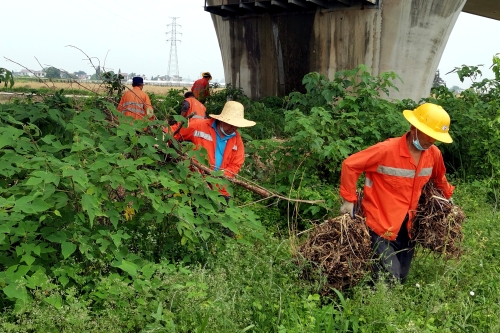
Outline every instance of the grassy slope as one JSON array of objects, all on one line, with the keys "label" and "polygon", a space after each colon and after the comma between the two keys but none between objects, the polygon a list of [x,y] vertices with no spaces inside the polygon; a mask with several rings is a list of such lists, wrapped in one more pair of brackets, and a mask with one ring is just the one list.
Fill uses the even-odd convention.
[{"label": "grassy slope", "polygon": [[[92,300],[75,297],[73,290],[34,293],[35,302],[18,315],[6,311],[0,318],[1,331],[12,332],[42,331],[47,332],[135,332],[139,331],[180,332],[417,332],[500,332],[500,294],[498,276],[500,268],[500,232],[497,226],[499,219],[491,204],[486,203],[486,195],[478,184],[457,186],[454,199],[467,212],[468,220],[464,227],[465,237],[465,254],[461,260],[445,262],[419,250],[408,281],[405,285],[389,288],[382,282],[373,287],[363,284],[343,293],[342,298],[328,299],[317,296],[318,284],[300,279],[298,270],[291,260],[288,242],[270,238],[252,247],[242,246],[231,242],[221,243],[214,256],[204,266],[184,267],[168,264],[148,282],[141,286],[119,281],[107,276],[96,282],[96,288],[100,288],[109,295],[105,300]],[[60,294],[66,299],[66,304],[57,309],[48,303],[48,297]]]}]

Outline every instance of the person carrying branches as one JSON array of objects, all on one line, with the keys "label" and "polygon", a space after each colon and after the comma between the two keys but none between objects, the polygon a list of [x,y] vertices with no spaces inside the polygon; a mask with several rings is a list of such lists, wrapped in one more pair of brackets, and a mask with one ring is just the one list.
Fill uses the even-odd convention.
[{"label": "person carrying branches", "polygon": [[446,179],[446,171],[440,150],[434,145],[435,141],[451,143],[452,139],[449,134],[450,118],[447,112],[440,106],[430,103],[424,103],[412,111],[408,110],[403,111],[403,115],[411,125],[410,130],[399,138],[392,138],[349,156],[342,164],[340,194],[344,200],[339,213],[353,215],[354,206],[357,201],[356,184],[359,177],[364,172],[366,177],[364,187],[362,205],[370,235],[373,254],[376,261],[373,267],[374,275],[378,276],[381,271],[388,271],[397,281],[404,282],[409,272],[415,245],[409,232],[418,204],[422,189],[429,180],[433,180],[437,188],[442,190],[447,199],[451,198],[454,188]]},{"label": "person carrying branches", "polygon": [[142,77],[134,77],[132,80],[132,85],[133,89],[125,92],[122,97],[118,105],[117,110],[127,116],[132,117],[137,120],[142,119],[148,117],[149,120],[154,120],[154,115],[153,108],[149,97],[146,93],[142,91],[144,86],[143,79]]},{"label": "person carrying branches", "polygon": [[[166,127],[162,130],[167,133],[175,133],[174,138],[179,141],[190,141],[198,147],[202,147],[206,149],[208,156],[209,165],[211,170],[223,170],[226,177],[232,178],[236,176],[244,163],[245,157],[243,141],[237,129],[241,127],[250,127],[255,125],[255,122],[244,118],[244,107],[241,103],[233,101],[227,101],[220,115],[210,114],[211,119],[192,119],[188,120],[188,128],[181,128],[182,124],[178,123],[170,127]],[[228,202],[230,197],[229,194],[225,188],[219,188],[219,192]]]}]

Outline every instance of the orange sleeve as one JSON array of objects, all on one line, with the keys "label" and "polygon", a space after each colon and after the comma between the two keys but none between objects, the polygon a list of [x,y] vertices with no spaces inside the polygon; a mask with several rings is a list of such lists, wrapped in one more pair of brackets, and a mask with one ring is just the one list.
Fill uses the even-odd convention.
[{"label": "orange sleeve", "polygon": [[[179,141],[190,141],[194,132],[194,129],[193,129],[189,127],[185,128],[181,128],[178,132],[178,133],[174,135],[174,138]],[[182,126],[182,123],[177,123],[169,127],[163,127],[163,131],[164,133],[168,133],[172,135],[178,128]]]},{"label": "orange sleeve", "polygon": [[381,151],[380,144],[377,144],[350,156],[342,162],[340,189],[340,194],[346,201],[353,202],[357,202],[356,188],[357,182],[361,174],[372,167],[378,165],[381,157]]},{"label": "orange sleeve", "polygon": [[436,187],[442,190],[444,194],[447,199],[451,198],[455,187],[448,183],[446,176],[446,170],[442,156],[442,155],[439,149],[436,149],[434,156],[434,165],[432,171],[431,179],[433,180]]},{"label": "orange sleeve", "polygon": [[241,137],[237,136],[235,144],[237,148],[236,150],[231,150],[232,154],[226,158],[229,158],[225,166],[224,171],[224,175],[232,178],[238,174],[243,164],[245,159],[244,146]]}]

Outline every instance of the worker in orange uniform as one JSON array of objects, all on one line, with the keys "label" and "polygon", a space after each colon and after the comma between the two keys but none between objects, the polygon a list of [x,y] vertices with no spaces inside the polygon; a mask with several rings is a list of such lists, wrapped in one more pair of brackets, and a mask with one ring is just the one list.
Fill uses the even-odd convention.
[{"label": "worker in orange uniform", "polygon": [[[188,117],[193,118],[203,119],[207,118],[206,115],[206,107],[194,97],[194,93],[191,91],[187,91],[184,95],[185,98],[182,103],[181,114],[183,117],[188,118]],[[192,117],[191,114],[195,114]]]},{"label": "worker in orange uniform", "polygon": [[[212,170],[224,170],[224,175],[231,178],[238,174],[245,160],[245,156],[243,142],[240,135],[236,130],[240,127],[250,127],[256,124],[254,121],[244,119],[244,107],[241,103],[233,101],[227,101],[220,115],[210,114],[211,119],[190,119],[187,128],[181,128],[175,138],[180,141],[184,140],[193,142],[196,146],[205,148],[208,154],[208,161]],[[164,128],[164,132],[175,132],[181,124],[177,124],[169,128]],[[221,188],[219,191],[229,202],[229,194],[225,188]]]},{"label": "worker in orange uniform", "polygon": [[137,120],[138,119],[142,119],[147,117],[150,121],[154,119],[154,115],[152,105],[149,97],[146,93],[142,91],[144,86],[143,79],[142,77],[134,77],[132,80],[132,85],[133,89],[125,92],[122,97],[117,108],[119,112],[123,113],[124,115],[132,117]]},{"label": "worker in orange uniform", "polygon": [[212,76],[211,76],[210,72],[206,72],[202,73],[202,78],[199,79],[195,81],[191,89],[191,90],[194,94],[195,98],[202,102],[203,103],[204,102],[206,98],[210,96],[209,85],[209,81],[212,80]]},{"label": "worker in orange uniform", "polygon": [[449,134],[450,117],[442,107],[431,103],[425,103],[413,110],[404,110],[403,115],[411,125],[410,130],[399,138],[391,138],[350,156],[342,163],[340,193],[344,201],[340,209],[341,214],[347,213],[353,216],[354,205],[357,201],[356,184],[359,177],[364,172],[366,177],[364,187],[362,205],[370,232],[372,246],[374,255],[377,260],[373,268],[376,276],[382,271],[388,271],[397,281],[404,282],[408,274],[413,256],[415,243],[411,239],[410,230],[422,189],[429,180],[433,180],[435,184],[450,201],[454,188],[448,182],[445,175],[446,171],[440,150],[434,144],[435,140],[450,144],[453,140]]}]

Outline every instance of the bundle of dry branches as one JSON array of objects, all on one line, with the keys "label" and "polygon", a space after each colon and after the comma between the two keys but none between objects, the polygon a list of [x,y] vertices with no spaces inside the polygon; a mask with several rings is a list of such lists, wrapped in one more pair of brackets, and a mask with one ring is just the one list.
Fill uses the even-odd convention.
[{"label": "bundle of dry branches", "polygon": [[[362,191],[358,196],[358,203],[356,207],[355,218],[351,219],[348,215],[339,216],[314,227],[310,232],[309,236],[299,248],[299,254],[327,276],[327,284],[325,288],[325,293],[329,291],[329,287],[339,289],[354,285],[370,270],[371,243],[369,234],[360,204],[362,196]],[[439,255],[443,255],[447,258],[459,258],[461,253],[460,245],[463,238],[462,225],[465,219],[465,214],[461,208],[450,203],[432,181],[423,188],[416,215],[412,223],[411,236],[417,243]]]},{"label": "bundle of dry branches", "polygon": [[302,244],[298,250],[301,257],[307,260],[323,273],[327,275],[327,284],[323,292],[328,293],[331,287],[340,290],[349,286],[355,285],[370,269],[368,264],[371,256],[371,245],[369,233],[361,209],[361,205],[357,204],[354,220],[347,214],[328,220],[314,227],[306,241]]},{"label": "bundle of dry branches", "polygon": [[438,255],[443,255],[447,258],[459,258],[461,254],[461,242],[463,238],[462,229],[462,225],[466,216],[462,209],[445,199],[443,193],[430,181],[424,187],[419,202],[416,215],[412,223],[411,235],[413,239],[423,247],[429,249]]}]

